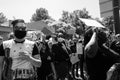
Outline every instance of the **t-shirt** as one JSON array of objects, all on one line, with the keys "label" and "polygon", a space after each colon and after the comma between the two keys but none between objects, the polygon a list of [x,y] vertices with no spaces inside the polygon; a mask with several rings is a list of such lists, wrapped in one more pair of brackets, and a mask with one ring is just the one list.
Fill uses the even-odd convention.
[{"label": "t-shirt", "polygon": [[20,55],[19,51],[20,52],[27,52],[25,53],[29,54],[33,56],[39,54],[38,48],[37,47],[35,43],[35,42],[27,40],[27,39],[22,43],[17,43],[13,40],[15,39],[10,39],[12,40],[3,41],[3,42],[0,46],[0,56],[5,56],[5,48],[10,48],[10,54],[9,54],[12,59],[12,70],[14,70],[18,68],[21,69],[30,69],[34,67],[32,65],[29,61],[25,60],[18,59]]},{"label": "t-shirt", "polygon": [[52,47],[52,51],[54,55],[54,60],[59,62],[66,61],[68,58],[69,60],[69,55],[66,49],[64,49],[64,45],[63,47],[62,43],[55,43],[57,44],[53,44]]}]

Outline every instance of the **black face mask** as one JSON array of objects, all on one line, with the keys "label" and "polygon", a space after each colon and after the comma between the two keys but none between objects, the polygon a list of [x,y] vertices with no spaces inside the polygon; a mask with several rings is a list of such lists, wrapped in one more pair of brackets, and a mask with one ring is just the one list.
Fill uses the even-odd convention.
[{"label": "black face mask", "polygon": [[28,32],[24,31],[15,30],[14,34],[16,38],[21,39],[23,39],[26,35],[26,33]]}]

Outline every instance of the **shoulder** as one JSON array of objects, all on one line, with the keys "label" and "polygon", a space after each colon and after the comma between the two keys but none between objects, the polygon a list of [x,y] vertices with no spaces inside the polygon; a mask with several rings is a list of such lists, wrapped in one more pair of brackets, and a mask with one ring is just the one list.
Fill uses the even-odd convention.
[{"label": "shoulder", "polygon": [[35,41],[30,41],[32,40],[25,39],[24,45],[27,46],[32,47],[30,48],[34,48],[35,44],[36,44]]},{"label": "shoulder", "polygon": [[27,39],[26,38],[25,43],[30,44],[35,44],[35,42]]},{"label": "shoulder", "polygon": [[8,40],[4,41],[3,42],[3,47],[5,48],[6,47],[10,47],[13,41],[13,39]]},{"label": "shoulder", "polygon": [[8,40],[4,41],[3,40],[3,44],[9,43],[13,41],[13,39]]}]

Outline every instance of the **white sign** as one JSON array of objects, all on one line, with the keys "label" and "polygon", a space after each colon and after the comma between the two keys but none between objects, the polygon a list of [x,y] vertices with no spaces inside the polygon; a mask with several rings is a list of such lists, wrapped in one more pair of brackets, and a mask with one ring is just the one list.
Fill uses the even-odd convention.
[{"label": "white sign", "polygon": [[104,26],[95,20],[90,19],[78,18],[84,23],[86,24],[84,25],[96,27],[100,27],[105,28]]}]

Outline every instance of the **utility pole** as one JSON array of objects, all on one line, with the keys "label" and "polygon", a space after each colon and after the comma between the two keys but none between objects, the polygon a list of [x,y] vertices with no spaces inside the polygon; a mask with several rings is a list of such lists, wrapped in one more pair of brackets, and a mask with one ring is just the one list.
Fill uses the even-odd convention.
[{"label": "utility pole", "polygon": [[113,13],[114,21],[115,33],[116,34],[120,33],[120,27],[119,14],[119,2],[120,0],[113,0]]}]

